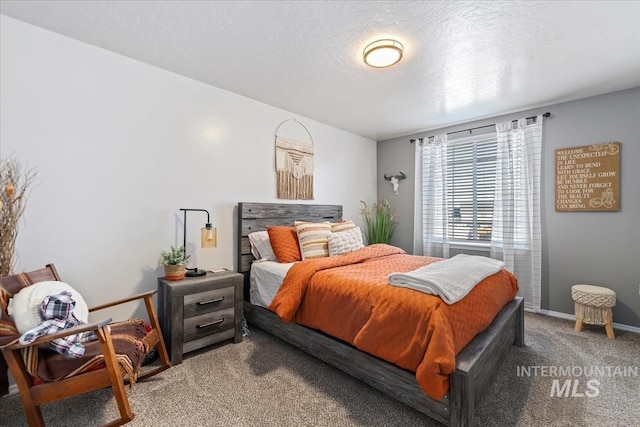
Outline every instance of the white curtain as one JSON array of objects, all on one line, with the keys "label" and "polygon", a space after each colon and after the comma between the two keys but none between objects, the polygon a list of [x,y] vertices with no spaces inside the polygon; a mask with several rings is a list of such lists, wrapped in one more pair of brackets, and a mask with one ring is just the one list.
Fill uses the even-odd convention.
[{"label": "white curtain", "polygon": [[540,311],[541,265],[540,187],[541,154],[542,140],[542,116],[537,116],[534,123],[527,125],[527,119],[519,119],[516,126],[510,121],[496,124],[497,138],[496,182],[490,252],[490,258],[503,260],[507,269],[513,272],[518,279],[519,293],[525,300],[525,308],[532,311]]},{"label": "white curtain", "polygon": [[438,257],[449,258],[449,239],[447,235],[447,169],[447,134],[435,135],[432,142],[419,143],[416,147],[415,166],[416,186],[414,207],[414,253]]}]

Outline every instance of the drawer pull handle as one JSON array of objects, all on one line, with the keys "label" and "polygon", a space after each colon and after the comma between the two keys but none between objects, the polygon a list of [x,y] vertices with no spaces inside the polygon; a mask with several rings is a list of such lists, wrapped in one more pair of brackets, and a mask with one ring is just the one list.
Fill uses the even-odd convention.
[{"label": "drawer pull handle", "polygon": [[199,328],[203,328],[216,325],[221,323],[224,322],[224,318],[203,324],[198,325],[195,327]]},{"label": "drawer pull handle", "polygon": [[219,297],[221,298],[217,298],[205,301],[200,301],[196,303],[199,305],[203,305],[220,302],[224,300],[224,297]]}]

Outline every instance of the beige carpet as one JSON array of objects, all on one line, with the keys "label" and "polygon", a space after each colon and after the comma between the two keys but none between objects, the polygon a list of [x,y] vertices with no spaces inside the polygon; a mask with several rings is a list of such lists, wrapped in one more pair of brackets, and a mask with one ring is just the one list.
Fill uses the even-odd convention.
[{"label": "beige carpet", "polygon": [[[186,355],[184,362],[146,382],[136,384],[130,394],[131,405],[137,416],[130,426],[435,426],[440,425],[427,417],[256,328],[251,328],[251,335],[241,343],[217,345]],[[512,348],[488,393],[477,407],[477,425],[486,426],[640,426],[640,335],[618,331],[616,341],[607,340],[603,327],[586,327],[582,333],[575,333],[571,322],[526,313],[526,348]],[[48,426],[82,426],[95,425],[112,420],[116,415],[115,405],[107,389],[80,397],[45,406],[43,412]],[[26,425],[18,395],[0,398],[0,426]],[[603,376],[589,370],[603,367],[626,368],[626,375]],[[569,379],[572,383],[571,391],[564,390],[562,397],[550,396],[555,379],[560,387]],[[567,377],[542,376],[555,367],[570,368],[573,372]],[[535,366],[539,366],[538,376],[518,376],[524,366],[534,375]],[[586,386],[589,380],[599,381],[597,385]],[[573,383],[578,380],[573,398]]]}]

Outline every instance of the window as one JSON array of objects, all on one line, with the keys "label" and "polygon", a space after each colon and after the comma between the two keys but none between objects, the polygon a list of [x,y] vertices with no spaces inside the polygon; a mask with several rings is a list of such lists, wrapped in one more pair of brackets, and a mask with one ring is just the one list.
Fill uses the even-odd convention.
[{"label": "window", "polygon": [[[456,138],[460,133],[438,134],[416,145],[415,169],[416,179],[414,211],[414,254],[450,258],[452,246],[485,246],[491,258],[502,260],[506,268],[517,276],[521,295],[525,297],[525,308],[538,311],[540,303],[541,261],[540,200],[540,176],[542,152],[542,115],[533,118],[531,123],[525,118],[472,129],[475,135]],[[481,135],[474,131],[485,128]]]},{"label": "window", "polygon": [[447,207],[447,236],[450,241],[491,241],[495,192],[497,142],[495,133],[486,135],[467,137],[452,141],[447,146],[446,184]]}]

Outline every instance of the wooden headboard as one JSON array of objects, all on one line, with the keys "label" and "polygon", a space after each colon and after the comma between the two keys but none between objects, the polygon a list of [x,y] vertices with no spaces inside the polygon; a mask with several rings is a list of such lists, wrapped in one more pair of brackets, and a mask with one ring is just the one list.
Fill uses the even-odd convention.
[{"label": "wooden headboard", "polygon": [[238,271],[244,275],[244,282],[245,286],[244,299],[249,300],[249,277],[251,262],[255,259],[251,253],[248,234],[253,232],[266,230],[267,226],[278,225],[293,226],[295,220],[316,222],[323,221],[337,222],[342,220],[342,214],[343,210],[341,205],[293,204],[269,203],[252,203],[240,202],[238,206],[238,231],[237,236],[238,258]]}]

